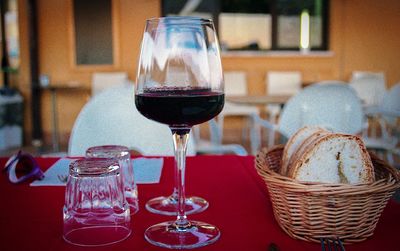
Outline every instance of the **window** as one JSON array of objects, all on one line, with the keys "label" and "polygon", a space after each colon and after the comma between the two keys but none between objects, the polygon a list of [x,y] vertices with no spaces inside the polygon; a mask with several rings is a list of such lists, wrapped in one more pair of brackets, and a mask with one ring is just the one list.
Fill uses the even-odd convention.
[{"label": "window", "polygon": [[1,45],[5,47],[6,57],[3,57],[3,67],[7,67],[2,71],[12,72],[12,73],[17,71],[19,67],[20,63],[19,35],[18,26],[18,2],[15,0],[2,1],[1,8],[5,8],[1,11],[4,13],[4,33],[2,33],[2,38],[6,41]]},{"label": "window", "polygon": [[257,1],[245,0],[163,0],[162,5],[163,16],[173,15],[192,16],[198,16],[213,19],[218,32],[222,50],[255,50],[259,51],[276,50],[328,50],[327,26],[328,16],[328,0],[261,0]]},{"label": "window", "polygon": [[72,30],[72,60],[74,66],[110,67],[115,66],[118,62],[118,55],[117,50],[118,46],[117,35],[117,25],[116,20],[118,20],[116,15],[118,6],[116,4],[117,1],[109,0],[85,1],[75,0],[71,0],[71,16],[72,20],[71,24]]}]

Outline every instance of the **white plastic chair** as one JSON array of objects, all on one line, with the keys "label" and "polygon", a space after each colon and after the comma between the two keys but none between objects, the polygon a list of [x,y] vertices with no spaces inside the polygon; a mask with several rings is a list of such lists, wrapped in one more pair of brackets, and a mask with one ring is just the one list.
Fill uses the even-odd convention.
[{"label": "white plastic chair", "polygon": [[[257,116],[254,116],[255,124],[261,127],[267,128],[268,132],[268,147],[275,145],[275,133],[279,133],[287,138],[294,134],[297,130],[307,125],[314,125],[323,126],[335,132],[354,134],[360,134],[363,128],[365,119],[361,103],[355,92],[347,85],[333,83],[331,84],[326,83],[322,84],[318,83],[305,88],[296,95],[289,99],[282,110],[280,119],[278,124],[273,124],[266,120],[264,120]],[[252,135],[252,151],[257,151],[261,145],[260,130],[255,129]]]},{"label": "white plastic chair", "polygon": [[[266,90],[268,95],[290,95],[290,96],[294,95],[300,91],[302,87],[302,77],[301,72],[295,71],[269,71],[266,75]],[[277,104],[270,104],[266,106],[266,108],[269,114],[269,119],[271,123],[275,123],[277,118],[279,115],[281,110],[281,106]]]},{"label": "white plastic chair", "polygon": [[381,71],[377,72],[367,71],[352,71],[351,77],[350,81],[352,81],[356,80],[360,78],[369,77],[374,77],[379,78],[385,80],[385,73]]},{"label": "white plastic chair", "polygon": [[[236,104],[226,101],[223,109],[217,117],[217,121],[220,132],[220,138],[211,140],[219,140],[218,144],[222,144],[223,135],[223,131],[224,121],[225,117],[232,116],[238,116],[247,117],[247,124],[243,131],[243,136],[251,127],[251,119],[252,115],[261,113],[257,107],[248,105]],[[246,75],[244,72],[236,71],[224,71],[225,93],[225,97],[234,96],[244,96],[248,95]]]},{"label": "white plastic chair", "polygon": [[210,140],[203,139],[200,135],[200,129],[199,125],[193,126],[193,135],[195,140],[196,150],[197,154],[234,154],[243,156],[247,156],[247,151],[239,144],[223,144],[219,143],[220,134],[220,130],[218,129],[218,125],[214,118],[206,123],[209,125],[210,136]]},{"label": "white plastic chair", "polygon": [[[84,155],[87,148],[98,145],[113,144],[123,145],[138,151],[144,155],[174,156],[173,148],[172,135],[170,129],[165,125],[150,120],[141,115],[135,107],[134,96],[134,89],[133,85],[125,85],[107,89],[92,98],[83,108],[79,114],[74,124],[69,141],[68,155],[73,156],[80,156]],[[191,136],[189,139],[187,155],[195,155],[195,150],[194,141]]]},{"label": "white plastic chair", "polygon": [[385,93],[382,103],[378,108],[370,112],[370,115],[373,115],[377,120],[379,124],[381,131],[380,135],[369,136],[367,132],[363,134],[363,139],[367,147],[368,148],[374,150],[383,157],[385,154],[388,161],[391,165],[395,165],[394,155],[400,156],[400,148],[398,145],[400,134],[400,129],[398,126],[398,120],[400,117],[400,83],[398,83]]},{"label": "white plastic chair", "polygon": [[367,113],[369,108],[374,106],[378,106],[382,103],[384,95],[386,91],[386,86],[385,75],[381,72],[377,73],[367,72],[361,72],[357,71],[353,73],[350,81],[350,85],[356,92],[359,97],[362,101],[367,110],[366,111]]},{"label": "white plastic chair", "polygon": [[393,86],[390,90],[386,92],[382,103],[382,112],[385,118],[391,123],[395,123],[396,119],[400,117],[400,82],[399,82]]},{"label": "white plastic chair", "polygon": [[370,122],[367,127],[365,127],[366,132],[371,131],[372,136],[376,138],[377,129],[374,122],[377,118],[375,117],[376,111],[381,105],[386,91],[386,87],[385,76],[383,72],[369,72],[355,71],[352,75],[350,85],[356,92],[359,98],[362,100],[364,112],[368,118],[368,122]]},{"label": "white plastic chair", "polygon": [[125,72],[94,72],[92,76],[92,96],[94,96],[100,93],[106,89],[109,88],[123,85],[128,84],[128,74]]}]

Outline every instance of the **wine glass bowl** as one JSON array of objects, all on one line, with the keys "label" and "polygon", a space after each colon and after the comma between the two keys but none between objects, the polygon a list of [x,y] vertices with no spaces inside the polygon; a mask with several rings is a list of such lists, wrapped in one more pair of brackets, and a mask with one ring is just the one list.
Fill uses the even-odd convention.
[{"label": "wine glass bowl", "polygon": [[[192,17],[166,17],[147,20],[143,38],[139,62],[135,93],[135,104],[140,113],[149,119],[168,125],[172,131],[175,155],[175,187],[173,193],[170,197],[159,197],[148,202],[145,207],[150,211],[165,214],[176,214],[178,219],[151,226],[145,231],[145,238],[154,245],[170,248],[193,248],[211,244],[219,238],[220,232],[216,227],[207,223],[195,221],[189,221],[186,216],[186,209],[191,210],[190,203],[192,203],[192,212],[199,212],[208,207],[208,202],[201,198],[193,197],[186,199],[185,194],[185,174],[187,141],[192,126],[208,121],[220,113],[224,105],[223,77],[218,42],[212,20]],[[164,213],[165,208],[159,208],[164,202],[175,212]]]}]

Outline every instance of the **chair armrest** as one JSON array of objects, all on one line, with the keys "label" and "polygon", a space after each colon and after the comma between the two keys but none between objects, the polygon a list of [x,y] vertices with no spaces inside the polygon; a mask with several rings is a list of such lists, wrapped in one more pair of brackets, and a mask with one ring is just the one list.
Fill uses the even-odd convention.
[{"label": "chair armrest", "polygon": [[252,117],[255,124],[258,124],[270,130],[272,130],[277,131],[278,127],[276,124],[273,124],[268,121],[269,120],[265,120],[261,118],[260,117],[260,116],[256,114],[253,114]]},{"label": "chair armrest", "polygon": [[211,143],[203,147],[199,147],[196,149],[199,153],[206,154],[228,154],[230,153],[241,156],[245,156],[248,155],[248,154],[244,147],[238,144],[213,144]]},{"label": "chair armrest", "polygon": [[251,145],[252,153],[255,154],[261,146],[261,127],[268,129],[268,147],[270,147],[274,145],[275,141],[275,133],[279,131],[278,129],[278,125],[270,123],[269,121],[262,119],[259,115],[255,114],[252,115],[253,126],[253,130],[251,130],[251,135],[250,133],[251,141]]}]

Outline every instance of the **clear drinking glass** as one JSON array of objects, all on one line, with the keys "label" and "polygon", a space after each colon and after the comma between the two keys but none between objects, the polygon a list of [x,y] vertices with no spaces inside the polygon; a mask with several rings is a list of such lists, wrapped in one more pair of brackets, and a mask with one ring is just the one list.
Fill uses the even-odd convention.
[{"label": "clear drinking glass", "polygon": [[118,161],[111,159],[107,159],[94,158],[90,159],[81,159],[70,163],[69,172],[65,195],[65,202],[63,210],[63,237],[66,242],[76,245],[83,246],[99,246],[111,244],[119,242],[125,239],[131,234],[130,219],[130,210],[125,198],[122,178]]},{"label": "clear drinking glass", "polygon": [[101,146],[95,146],[91,147],[86,150],[86,157],[93,158],[114,158],[118,160],[121,168],[124,185],[125,196],[130,208],[131,215],[135,214],[139,210],[138,197],[138,191],[137,186],[134,179],[134,173],[129,149],[125,146],[117,145],[103,145]]},{"label": "clear drinking glass", "polygon": [[193,125],[205,122],[216,116],[222,109],[224,104],[223,77],[218,44],[214,26],[212,20],[192,17],[166,17],[147,20],[143,38],[137,77],[135,95],[135,104],[139,111],[149,119],[168,125],[172,132],[175,154],[175,165],[177,204],[177,220],[162,223],[149,227],[145,233],[145,238],[152,244],[168,248],[193,248],[203,246],[215,242],[220,236],[219,230],[214,226],[206,223],[195,221],[189,221],[186,216],[185,195],[185,167],[187,143],[190,131]]}]

